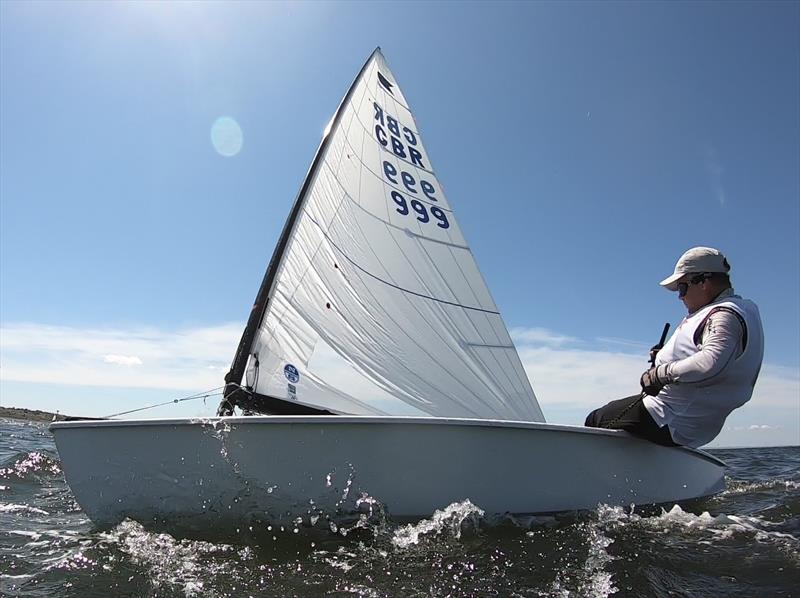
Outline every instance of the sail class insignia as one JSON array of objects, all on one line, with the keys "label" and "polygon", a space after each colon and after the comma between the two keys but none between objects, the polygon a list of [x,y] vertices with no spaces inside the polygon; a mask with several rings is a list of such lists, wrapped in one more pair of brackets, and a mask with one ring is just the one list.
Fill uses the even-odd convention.
[{"label": "sail class insignia", "polygon": [[377,75],[379,83],[391,94],[394,95],[392,90],[393,84],[389,81],[378,71]]},{"label": "sail class insignia", "polygon": [[292,364],[287,364],[284,368],[284,374],[288,381],[292,383],[297,383],[300,377],[298,369]]}]

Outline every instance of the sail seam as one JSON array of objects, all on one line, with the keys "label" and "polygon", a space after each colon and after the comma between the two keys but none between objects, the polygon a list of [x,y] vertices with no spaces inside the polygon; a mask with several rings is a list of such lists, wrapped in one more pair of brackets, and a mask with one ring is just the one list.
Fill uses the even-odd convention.
[{"label": "sail seam", "polygon": [[[529,384],[526,390],[524,381],[520,379],[520,373],[512,357],[504,353],[505,360],[508,365],[514,372],[516,379],[516,383],[509,371],[509,367],[503,367],[499,357],[494,351],[488,351],[497,366],[497,370],[503,372],[504,375],[511,388],[518,392],[521,386],[522,393],[529,396],[534,394],[532,389]],[[453,255],[453,259],[462,275],[466,281],[467,277],[457,259]],[[474,330],[479,337],[485,338],[478,329],[477,325],[471,321]],[[495,328],[491,326],[491,322],[487,322],[495,334],[495,338],[498,342],[500,338]],[[472,284],[468,285],[477,301],[477,294]],[[517,353],[512,341],[511,347],[515,355]],[[487,375],[487,380],[491,380],[491,376]],[[502,320],[502,314],[497,316]],[[497,393],[502,396],[503,392]],[[488,374],[488,372],[483,373]]]},{"label": "sail seam", "polygon": [[[498,397],[504,397],[503,388],[499,386],[489,373],[489,369],[479,360],[477,360],[476,367],[481,371],[483,378],[483,383],[490,387],[492,387]],[[495,352],[489,351],[491,358],[505,376],[507,384],[508,382],[513,389],[515,384],[506,368],[502,366]],[[486,337],[479,328],[477,324],[472,318],[468,318],[470,324],[476,336],[486,341]],[[461,264],[456,258],[451,249],[450,253],[452,259],[464,279],[469,280],[462,268]],[[434,268],[439,269],[434,260],[433,261],[424,246],[423,251],[430,261]],[[477,302],[478,296],[474,287],[470,284],[467,285],[474,298]],[[500,340],[496,330],[491,326],[491,322],[487,322],[494,333],[494,340]],[[490,315],[483,314],[483,317],[488,320]],[[502,316],[498,312],[497,317],[502,320]],[[446,284],[446,279],[442,277]]]},{"label": "sail seam", "polygon": [[467,347],[494,349],[511,349],[515,348],[513,344],[508,345],[494,344],[480,343],[468,342],[464,342],[463,345]]},{"label": "sail seam", "polygon": [[328,241],[345,259],[362,272],[380,282],[403,292],[409,294],[440,303],[475,311],[491,314],[499,315],[499,311],[490,310],[483,308],[465,305],[453,302],[416,292],[402,287],[386,280],[368,271],[359,265],[342,250],[331,238],[316,220],[306,212],[308,219],[318,227],[323,235]]}]

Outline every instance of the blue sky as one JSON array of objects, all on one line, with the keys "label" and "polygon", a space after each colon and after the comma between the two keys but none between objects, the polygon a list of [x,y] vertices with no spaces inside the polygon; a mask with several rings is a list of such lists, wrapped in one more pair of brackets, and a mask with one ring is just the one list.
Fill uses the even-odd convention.
[{"label": "blue sky", "polygon": [[[731,417],[718,445],[800,444],[800,12],[799,3],[210,3],[93,3],[4,1],[0,5],[0,403],[99,416],[221,385],[267,261],[326,124],[364,60],[379,44],[415,113],[433,165],[515,340],[549,422],[580,423],[589,407],[636,391],[647,353],[666,320],[677,326],[684,313],[680,301],[657,286],[684,250],[695,245],[719,246],[729,257],[735,289],[760,305],[767,335],[765,367],[753,401]],[[243,130],[243,149],[233,157],[221,156],[211,143],[211,125],[221,116],[233,117]],[[208,401],[150,413],[158,416],[209,413],[215,402]]]}]

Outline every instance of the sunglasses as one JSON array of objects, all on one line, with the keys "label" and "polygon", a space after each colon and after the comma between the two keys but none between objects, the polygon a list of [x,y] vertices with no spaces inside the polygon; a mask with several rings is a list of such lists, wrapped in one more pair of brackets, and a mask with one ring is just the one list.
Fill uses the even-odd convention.
[{"label": "sunglasses", "polygon": [[678,294],[679,298],[683,298],[687,294],[689,286],[699,284],[712,277],[712,275],[707,273],[703,273],[697,275],[693,277],[687,282],[682,282],[677,284]]}]

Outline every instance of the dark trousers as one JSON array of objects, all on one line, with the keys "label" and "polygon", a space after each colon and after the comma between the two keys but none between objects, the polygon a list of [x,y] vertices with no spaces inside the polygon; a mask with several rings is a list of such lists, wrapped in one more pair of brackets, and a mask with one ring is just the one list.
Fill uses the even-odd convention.
[{"label": "dark trousers", "polygon": [[591,412],[586,418],[585,426],[590,427],[624,430],[632,434],[664,446],[678,446],[672,439],[667,426],[659,427],[646,409],[642,400],[642,394],[628,397],[613,401]]}]

